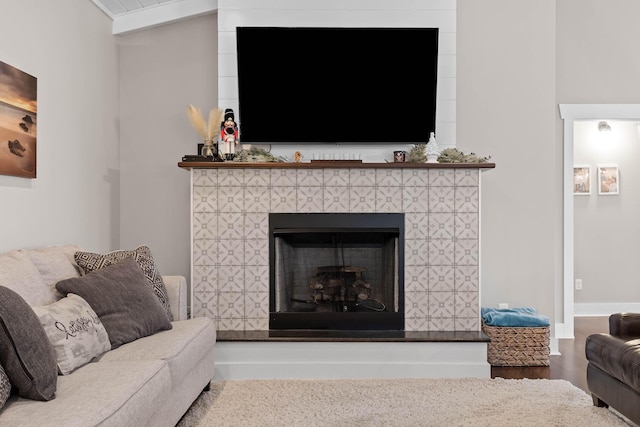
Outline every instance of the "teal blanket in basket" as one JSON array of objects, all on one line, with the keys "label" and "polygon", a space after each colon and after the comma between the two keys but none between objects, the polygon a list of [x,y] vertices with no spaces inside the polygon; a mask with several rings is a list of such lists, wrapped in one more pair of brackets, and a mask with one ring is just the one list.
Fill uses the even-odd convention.
[{"label": "teal blanket in basket", "polygon": [[517,327],[541,327],[550,326],[550,322],[547,316],[538,314],[533,307],[521,307],[505,309],[487,308],[482,306],[481,311],[481,316],[484,323],[490,326]]}]

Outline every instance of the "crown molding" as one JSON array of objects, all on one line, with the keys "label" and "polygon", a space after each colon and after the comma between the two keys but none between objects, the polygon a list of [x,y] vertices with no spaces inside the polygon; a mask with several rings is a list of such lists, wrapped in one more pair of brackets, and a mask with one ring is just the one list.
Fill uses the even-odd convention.
[{"label": "crown molding", "polygon": [[218,8],[218,0],[184,0],[177,2],[164,3],[156,6],[143,8],[114,16],[104,9],[98,0],[92,1],[113,19],[113,26],[112,33],[115,35],[121,35],[132,32],[150,28],[186,19],[211,13],[217,12]]}]

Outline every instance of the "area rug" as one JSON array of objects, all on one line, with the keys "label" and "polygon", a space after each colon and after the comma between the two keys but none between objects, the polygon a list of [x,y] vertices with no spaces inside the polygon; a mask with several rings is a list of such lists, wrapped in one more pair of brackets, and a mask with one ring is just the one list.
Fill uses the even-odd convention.
[{"label": "area rug", "polygon": [[213,382],[209,392],[202,393],[180,422],[179,427],[237,426],[342,426],[591,426],[628,426],[623,420],[607,409],[594,407],[590,396],[565,380],[527,379],[487,379],[465,378],[461,379],[284,380],[249,380]]}]

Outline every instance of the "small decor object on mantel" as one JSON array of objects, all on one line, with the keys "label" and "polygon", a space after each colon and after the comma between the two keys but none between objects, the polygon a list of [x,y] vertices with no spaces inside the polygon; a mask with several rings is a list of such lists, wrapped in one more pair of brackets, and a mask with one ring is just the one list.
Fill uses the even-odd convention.
[{"label": "small decor object on mantel", "polygon": [[294,162],[296,163],[300,163],[304,157],[300,151],[295,151],[294,154]]},{"label": "small decor object on mantel", "polygon": [[217,107],[214,108],[210,111],[208,123],[205,120],[199,108],[189,105],[187,109],[187,115],[192,126],[204,141],[204,143],[198,154],[213,161],[220,161],[217,141],[218,135],[218,124],[222,120],[223,114],[221,109]]},{"label": "small decor object on mantel", "polygon": [[425,163],[427,159],[426,152],[426,144],[415,144],[410,150],[407,155],[406,161],[416,163]]},{"label": "small decor object on mantel", "polygon": [[407,153],[404,151],[394,151],[394,162],[397,163],[405,162]]},{"label": "small decor object on mantel", "polygon": [[225,109],[224,116],[224,120],[220,126],[220,136],[221,140],[224,145],[224,151],[227,160],[233,160],[235,151],[235,145],[237,145],[239,141],[239,133],[237,124],[235,121],[234,113],[232,109]]},{"label": "small decor object on mantel", "polygon": [[438,145],[436,141],[434,132],[431,132],[429,140],[426,145],[426,149],[427,163],[437,163],[440,155],[440,151]]},{"label": "small decor object on mantel", "polygon": [[485,163],[492,157],[480,157],[473,153],[465,154],[461,151],[455,148],[448,148],[443,150],[438,159],[438,163]]}]

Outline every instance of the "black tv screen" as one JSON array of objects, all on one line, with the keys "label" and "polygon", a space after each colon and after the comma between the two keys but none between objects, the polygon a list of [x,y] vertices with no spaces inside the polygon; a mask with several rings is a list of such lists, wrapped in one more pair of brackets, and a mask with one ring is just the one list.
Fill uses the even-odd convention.
[{"label": "black tv screen", "polygon": [[237,27],[237,51],[239,106],[238,118],[241,142],[257,144],[298,144],[427,143],[431,131],[435,132],[438,44],[438,28],[320,28],[298,27]]}]

